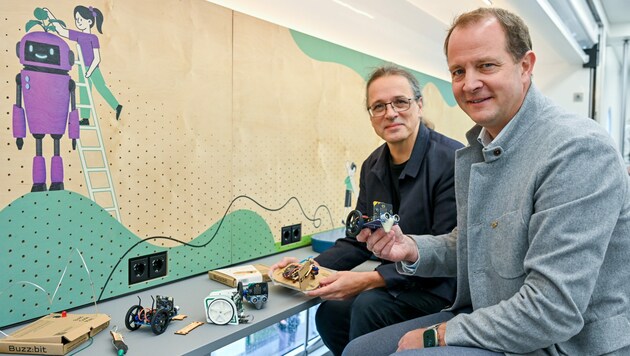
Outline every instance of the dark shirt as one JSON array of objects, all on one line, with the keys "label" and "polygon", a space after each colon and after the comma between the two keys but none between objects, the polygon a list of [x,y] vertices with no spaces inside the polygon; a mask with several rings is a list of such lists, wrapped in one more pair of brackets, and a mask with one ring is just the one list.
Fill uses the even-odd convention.
[{"label": "dark shirt", "polygon": [[400,164],[394,164],[390,158],[389,165],[390,172],[389,177],[391,183],[393,191],[391,203],[393,207],[392,209],[394,214],[396,214],[399,212],[400,204],[400,194],[399,181],[398,177],[402,174],[407,162]]},{"label": "dark shirt", "polygon": [[[392,183],[390,164],[391,157],[387,143],[380,146],[363,162],[360,177],[360,189],[356,208],[364,215],[372,216],[372,202],[377,201],[394,204],[399,195],[399,208],[395,210],[400,218],[399,226],[404,234],[425,234],[440,235],[450,232],[456,225],[456,208],[454,186],[454,169],[455,151],[464,145],[421,125],[411,156],[398,177],[398,195]],[[398,273],[391,261],[381,260],[381,264],[375,269],[384,278],[388,291],[413,306],[415,292],[428,292],[453,302],[455,293],[455,278],[424,278],[416,276],[405,276]],[[314,258],[322,266],[337,270],[349,270],[369,259],[372,255],[365,244],[347,236],[338,240],[334,246]]]}]

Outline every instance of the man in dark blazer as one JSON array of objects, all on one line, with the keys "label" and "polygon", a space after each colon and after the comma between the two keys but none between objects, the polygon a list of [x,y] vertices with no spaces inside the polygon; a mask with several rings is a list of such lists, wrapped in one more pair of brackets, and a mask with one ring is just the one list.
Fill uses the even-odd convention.
[{"label": "man in dark blazer", "polygon": [[[419,83],[411,73],[397,66],[389,66],[375,69],[367,83],[367,107],[374,130],[385,142],[364,161],[361,168],[360,187],[356,209],[368,216],[372,216],[373,201],[393,204],[393,212],[400,216],[399,227],[403,232],[417,234],[442,234],[451,231],[456,226],[456,203],[453,183],[455,151],[463,145],[426,127],[422,119],[423,105]],[[455,290],[455,278],[426,278],[400,275],[391,261],[381,260],[381,264],[372,272],[354,272],[350,270],[372,257],[365,244],[347,236],[338,240],[333,247],[316,257],[315,261],[322,266],[339,271],[332,276],[322,280],[322,287],[307,294],[325,299],[318,309],[316,316],[317,328],[325,344],[335,355],[339,355],[350,340],[379,328],[440,311],[453,302]],[[271,268],[282,268],[296,259],[286,258]]]}]

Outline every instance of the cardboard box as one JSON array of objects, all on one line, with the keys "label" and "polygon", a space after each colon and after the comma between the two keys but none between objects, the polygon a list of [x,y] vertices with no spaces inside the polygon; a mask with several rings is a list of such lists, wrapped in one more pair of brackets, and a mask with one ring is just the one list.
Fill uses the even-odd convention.
[{"label": "cardboard box", "polygon": [[231,287],[236,287],[239,281],[245,286],[250,283],[268,282],[272,281],[268,275],[269,267],[261,264],[255,264],[253,265],[245,265],[215,270],[208,272],[209,278],[216,281]]},{"label": "cardboard box", "polygon": [[110,316],[103,314],[68,314],[64,317],[60,314],[50,314],[16,331],[10,335],[0,340],[0,353],[25,354],[56,355],[64,355],[109,326]]}]

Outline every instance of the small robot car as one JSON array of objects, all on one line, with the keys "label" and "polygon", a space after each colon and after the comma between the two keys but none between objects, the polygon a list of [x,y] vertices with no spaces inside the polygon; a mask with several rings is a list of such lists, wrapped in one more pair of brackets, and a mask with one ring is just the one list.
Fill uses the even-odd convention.
[{"label": "small robot car", "polygon": [[362,214],[359,210],[354,210],[350,212],[346,220],[346,234],[350,237],[356,237],[363,228],[369,228],[373,231],[382,227],[386,232],[390,231],[391,227],[399,222],[399,216],[392,213],[393,208],[391,204],[374,201],[373,204],[373,215],[371,218]]},{"label": "small robot car", "polygon": [[174,305],[174,301],[172,297],[166,297],[157,295],[155,299],[152,297],[152,308],[143,308],[140,297],[138,297],[139,301],[138,305],[132,306],[128,311],[125,318],[125,326],[130,330],[136,330],[143,325],[150,326],[155,335],[159,335],[163,333],[174,316],[178,314],[179,307]]},{"label": "small robot car", "polygon": [[243,291],[243,298],[250,303],[253,304],[256,309],[261,309],[268,300],[268,285],[265,281],[260,283],[249,283],[247,287]]}]

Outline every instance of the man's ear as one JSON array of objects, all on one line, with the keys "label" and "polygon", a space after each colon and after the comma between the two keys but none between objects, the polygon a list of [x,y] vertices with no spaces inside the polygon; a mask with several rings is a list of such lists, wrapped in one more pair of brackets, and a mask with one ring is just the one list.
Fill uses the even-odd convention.
[{"label": "man's ear", "polygon": [[416,101],[416,102],[421,110],[422,110],[423,106],[423,98],[421,95]]},{"label": "man's ear", "polygon": [[533,72],[534,67],[536,60],[536,56],[534,52],[530,50],[523,57],[520,62],[521,62],[522,76],[528,78],[530,78]]}]

